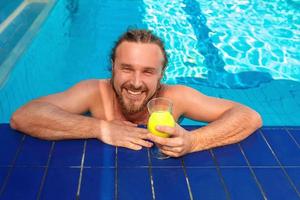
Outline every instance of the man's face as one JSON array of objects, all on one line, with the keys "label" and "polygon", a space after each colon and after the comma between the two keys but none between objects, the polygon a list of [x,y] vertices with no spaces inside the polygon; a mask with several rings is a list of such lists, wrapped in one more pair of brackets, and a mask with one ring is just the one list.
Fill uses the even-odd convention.
[{"label": "man's face", "polygon": [[143,110],[149,100],[156,92],[160,84],[160,80],[162,76],[162,71],[163,55],[158,45],[154,44],[150,44],[130,42],[124,41],[117,47],[115,61],[113,64],[113,74],[112,78],[113,86],[117,96],[119,103],[123,110],[124,114],[133,114]]}]

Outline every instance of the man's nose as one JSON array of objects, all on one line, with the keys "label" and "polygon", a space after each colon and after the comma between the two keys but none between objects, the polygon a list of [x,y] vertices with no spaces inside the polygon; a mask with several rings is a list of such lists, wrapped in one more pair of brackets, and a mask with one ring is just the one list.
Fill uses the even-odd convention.
[{"label": "man's nose", "polygon": [[142,84],[141,74],[137,72],[135,74],[134,72],[132,83],[133,84],[135,88],[139,88],[143,85]]}]

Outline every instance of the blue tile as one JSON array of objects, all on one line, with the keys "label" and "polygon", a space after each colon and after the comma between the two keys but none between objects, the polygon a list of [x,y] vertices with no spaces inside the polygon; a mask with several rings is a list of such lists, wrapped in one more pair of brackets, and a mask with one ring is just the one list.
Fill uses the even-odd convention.
[{"label": "blue tile", "polygon": [[41,199],[47,199],[51,200],[56,199],[75,199],[77,191],[79,178],[80,170],[79,168],[69,168],[66,167],[62,168],[49,168],[42,192],[41,195]]},{"label": "blue tile", "polygon": [[263,199],[263,196],[259,189],[258,184],[256,184],[255,180],[250,171],[249,168],[221,168],[221,173],[225,183],[229,192],[230,197],[233,199],[250,199],[248,200],[255,199]]},{"label": "blue tile", "polygon": [[88,199],[86,200],[94,199],[109,200],[114,199],[115,185],[115,169],[113,168],[85,168],[83,171],[82,181],[80,193],[80,199]]},{"label": "blue tile", "polygon": [[85,155],[85,160],[84,164],[85,166],[89,166],[114,167],[115,165],[115,151],[116,147],[102,143],[101,141],[95,140],[88,140],[87,143]]},{"label": "blue tile", "polygon": [[47,163],[49,153],[51,145],[51,142],[34,138],[33,137],[27,136],[24,141],[22,146],[21,151],[16,162],[16,165],[24,165],[37,166],[46,165]]},{"label": "blue tile", "polygon": [[267,199],[279,199],[277,200],[286,199],[300,199],[297,196],[296,192],[294,191],[287,178],[284,174],[282,170],[279,168],[254,168],[254,171],[266,194]]},{"label": "blue tile", "polygon": [[30,199],[36,199],[39,189],[43,175],[45,168],[39,167],[17,167],[15,168],[14,168],[6,187],[2,196],[2,199],[23,199],[21,200]]},{"label": "blue tile", "polygon": [[8,124],[1,124],[0,127],[0,132],[1,136],[0,143],[0,165],[7,165],[5,166],[12,164],[13,159],[14,159],[18,148],[21,143],[21,140],[23,135],[18,132],[11,129],[10,128]]},{"label": "blue tile", "polygon": [[[9,169],[8,167],[0,167],[0,189],[2,188],[2,184],[3,185]],[[1,193],[0,195],[1,197]]]},{"label": "blue tile", "polygon": [[152,199],[151,185],[150,181],[149,170],[148,168],[122,168],[118,169],[118,199],[122,200],[123,198],[124,200],[131,199]]},{"label": "blue tile", "polygon": [[289,176],[292,180],[298,191],[300,191],[300,167],[296,167],[298,168],[286,168],[286,170]]},{"label": "blue tile", "polygon": [[283,165],[300,166],[300,150],[292,139],[285,130],[263,130],[264,135],[280,161]]},{"label": "blue tile", "polygon": [[290,134],[291,134],[298,144],[299,146],[300,144],[300,130],[289,130]]},{"label": "blue tile", "polygon": [[278,164],[273,155],[260,133],[257,131],[250,136],[245,140],[241,142],[242,149],[243,149],[246,156],[246,157],[250,163],[251,166],[278,166]]},{"label": "blue tile", "polygon": [[80,166],[83,153],[83,147],[84,141],[82,140],[70,140],[66,141],[59,141],[55,143],[55,145],[52,156],[50,164],[50,166]]},{"label": "blue tile", "polygon": [[142,166],[148,166],[148,153],[147,148],[144,148],[138,151],[131,150],[126,148],[118,148],[118,167],[123,167]]},{"label": "blue tile", "polygon": [[216,158],[219,165],[222,166],[247,166],[246,162],[242,154],[238,145],[236,144],[233,144],[221,147],[220,147],[213,149],[213,152]]},{"label": "blue tile", "polygon": [[215,166],[215,165],[211,156],[210,152],[206,150],[207,151],[204,151],[188,154],[183,157],[185,166]]},{"label": "blue tile", "polygon": [[215,168],[186,168],[187,174],[190,184],[194,200],[199,199],[213,200],[217,199],[219,200],[226,199],[226,194],[224,188],[222,184]]},{"label": "blue tile", "polygon": [[182,168],[152,168],[153,176],[153,180],[154,186],[155,196],[157,200],[166,199],[190,199],[188,191],[188,189],[183,170]]}]

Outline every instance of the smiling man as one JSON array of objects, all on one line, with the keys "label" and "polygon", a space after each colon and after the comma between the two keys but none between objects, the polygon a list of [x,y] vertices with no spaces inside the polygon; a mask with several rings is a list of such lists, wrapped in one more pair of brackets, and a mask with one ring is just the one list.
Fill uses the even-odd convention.
[{"label": "smiling man", "polygon": [[[108,144],[138,150],[144,147],[151,147],[154,141],[160,145],[162,152],[173,157],[177,157],[189,153],[238,142],[247,137],[262,125],[260,115],[252,109],[238,103],[222,99],[207,96],[191,88],[181,85],[169,85],[161,84],[162,77],[167,64],[167,56],[162,41],[148,30],[128,30],[117,42],[111,53],[112,71],[112,78],[108,80],[90,80],[82,81],[66,91],[33,100],[16,111],[11,118],[11,127],[35,137],[50,140],[73,139],[96,138]],[[157,130],[170,134],[171,138],[161,138],[153,135],[143,128],[138,128],[136,124],[146,124],[149,116],[146,106],[147,102],[154,97],[165,97],[171,99],[173,103],[173,115],[176,121],[182,116],[210,123],[206,126],[189,132],[176,123],[175,128],[167,127],[157,127]],[[91,117],[81,115],[90,111]]]}]

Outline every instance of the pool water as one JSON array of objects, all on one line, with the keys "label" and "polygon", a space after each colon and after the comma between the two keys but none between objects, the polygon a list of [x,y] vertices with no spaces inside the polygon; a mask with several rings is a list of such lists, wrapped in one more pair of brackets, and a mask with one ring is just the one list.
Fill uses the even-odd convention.
[{"label": "pool water", "polygon": [[167,78],[169,82],[193,82],[208,85],[212,87],[235,88],[250,88],[259,86],[260,84],[269,82],[272,80],[291,80],[300,81],[300,34],[299,30],[300,26],[300,14],[297,7],[287,1],[277,0],[271,2],[267,0],[263,1],[259,0],[249,1],[245,0],[227,1],[218,0],[214,1],[196,0],[170,1],[160,1],[144,0],[147,11],[144,20],[148,27],[158,35],[167,39],[167,47],[170,57],[171,66],[168,71]]},{"label": "pool water", "polygon": [[[57,0],[55,5],[48,17],[38,31],[36,36],[11,70],[8,76],[0,87],[0,122],[8,122],[12,112],[25,103],[34,98],[65,90],[81,80],[96,78],[110,78],[110,67],[109,58],[110,50],[118,36],[130,27],[147,28],[152,30],[164,39],[170,62],[163,81],[169,84],[184,84],[192,87],[208,95],[234,100],[242,103],[258,111],[263,116],[264,126],[300,126],[300,55],[298,50],[300,46],[299,32],[300,24],[299,4],[295,1],[245,1],[219,1],[190,0],[174,1],[126,0],[122,1],[74,0]],[[197,123],[186,118],[182,124],[192,124]]]}]

